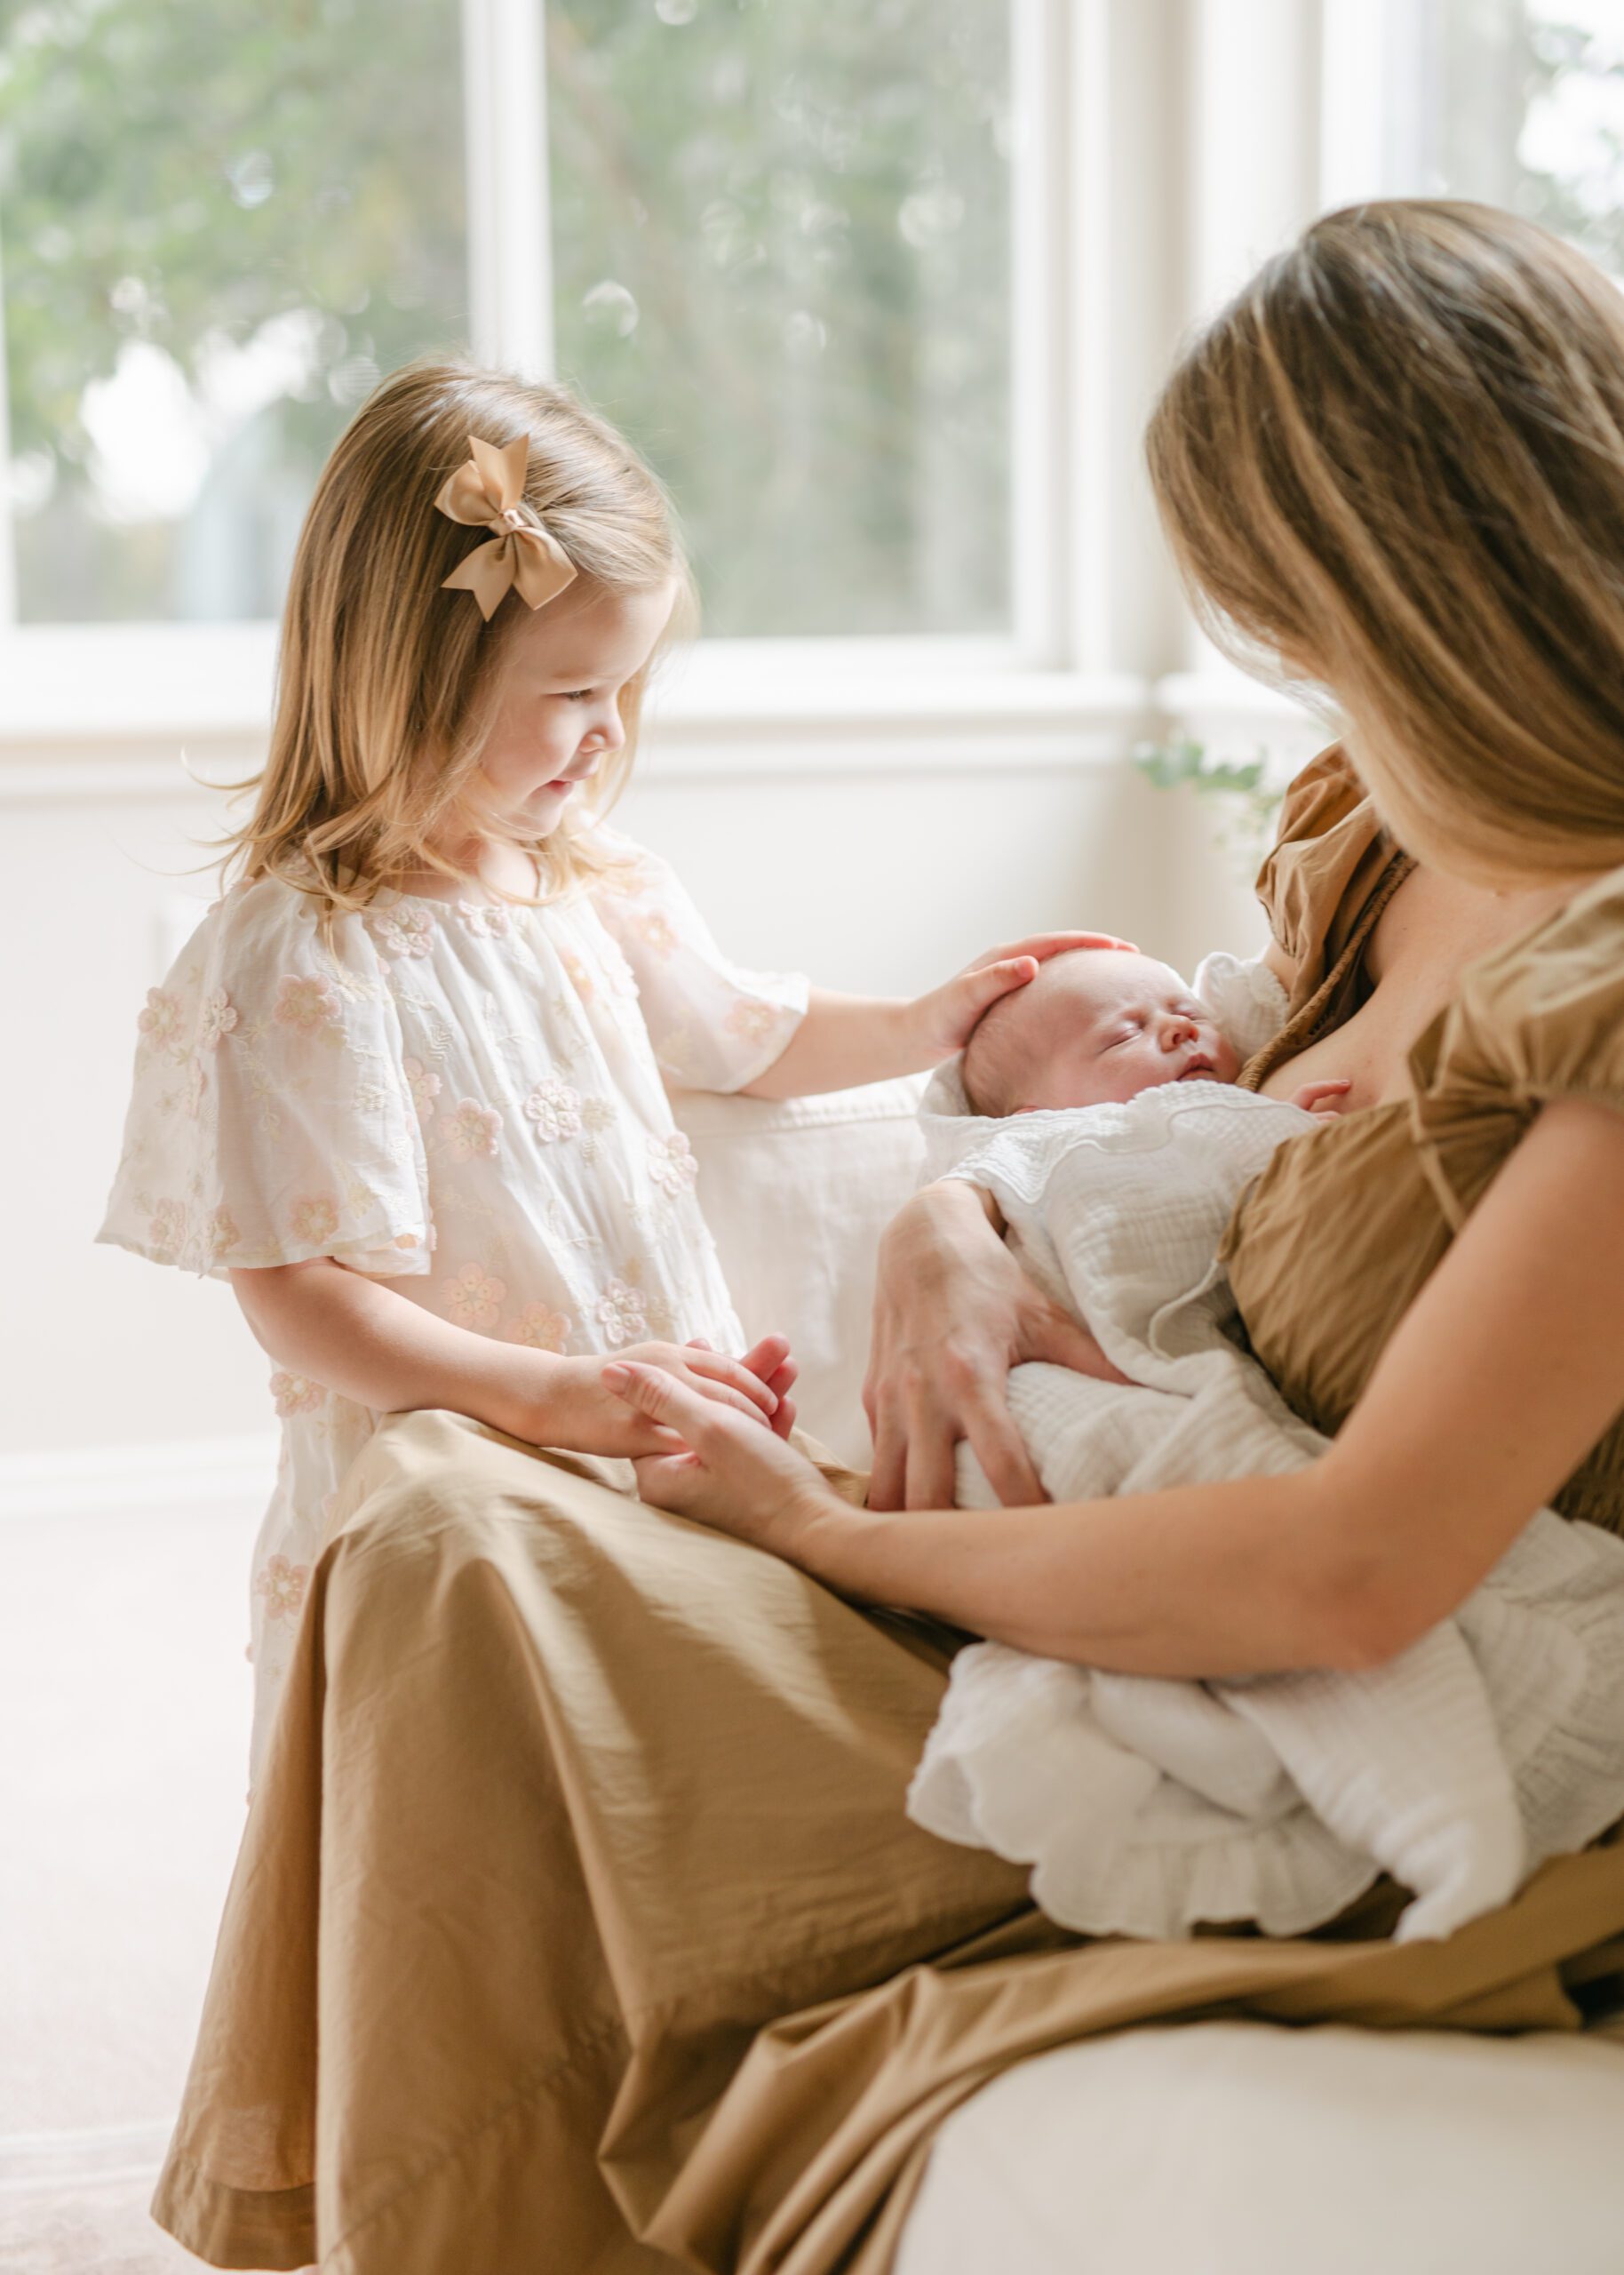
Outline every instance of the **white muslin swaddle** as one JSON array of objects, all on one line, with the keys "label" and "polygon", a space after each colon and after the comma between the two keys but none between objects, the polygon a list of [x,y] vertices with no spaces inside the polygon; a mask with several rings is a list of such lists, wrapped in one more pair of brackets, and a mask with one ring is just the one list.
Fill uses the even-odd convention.
[{"label": "white muslin swaddle", "polygon": [[[1054,1919],[1080,1932],[1176,1938],[1200,1924],[1251,1920],[1273,1935],[1297,1935],[1333,1917],[1385,1871],[1413,1894],[1397,1937],[1440,1936],[1509,1898],[1545,1856],[1578,1850],[1624,1812],[1624,1540],[1540,1511],[1461,1610],[1380,1669],[1203,1682],[1108,1674],[984,1642],[961,1650],[909,1794],[909,1815],[938,1835],[1031,1864],[1033,1899]],[[1109,1385],[1047,1364],[1018,1366],[1009,1378],[1009,1405],[1051,1499],[1070,1500],[1280,1473],[1311,1463],[1327,1442],[1294,1416],[1226,1331],[1234,1310],[1215,1252],[1237,1197],[1279,1143],[1317,1127],[1299,1108],[1214,1082],[1168,1084],[1122,1104],[977,1122],[951,1067],[927,1092],[924,1118],[935,1174],[967,1175],[995,1194],[1027,1272],[1090,1329],[1130,1384]],[[959,1447],[959,1505],[997,1505],[975,1456]]]}]

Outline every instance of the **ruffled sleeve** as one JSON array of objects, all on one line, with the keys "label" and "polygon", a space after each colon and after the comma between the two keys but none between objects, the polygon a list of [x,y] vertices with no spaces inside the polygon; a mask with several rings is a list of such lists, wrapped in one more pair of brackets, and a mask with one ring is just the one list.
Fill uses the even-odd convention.
[{"label": "ruffled sleeve", "polygon": [[727,959],[667,862],[601,826],[594,841],[616,856],[616,865],[592,893],[596,914],[627,959],[636,981],[643,1016],[662,1074],[680,1087],[718,1092],[737,1091],[757,1077],[781,1056],[808,1008],[808,988],[805,977],[745,970]]},{"label": "ruffled sleeve", "polygon": [[358,919],[341,915],[324,943],[313,903],[274,880],[259,880],[218,902],[139,1015],[133,1089],[123,1153],[100,1238],[151,1259],[211,1275],[330,1257],[373,1275],[421,1274],[429,1269],[433,1240],[425,1155],[410,1098],[398,1020],[374,945]]},{"label": "ruffled sleeve", "polygon": [[1534,932],[1470,966],[1454,1001],[1427,1031],[1410,1055],[1413,1128],[1421,1164],[1452,1226],[1459,1227],[1544,1103],[1566,1096],[1585,1097],[1624,1113],[1624,869],[1588,888]]},{"label": "ruffled sleeve", "polygon": [[1257,892],[1276,941],[1295,967],[1289,1008],[1293,1013],[1313,995],[1333,964],[1397,854],[1340,744],[1319,754],[1289,785],[1284,800],[1277,839],[1258,873]]}]

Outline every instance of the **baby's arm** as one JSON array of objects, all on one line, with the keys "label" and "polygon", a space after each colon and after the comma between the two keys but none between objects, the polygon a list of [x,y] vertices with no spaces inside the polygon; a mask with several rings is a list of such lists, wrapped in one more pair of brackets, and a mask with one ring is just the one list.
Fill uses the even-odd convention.
[{"label": "baby's arm", "polygon": [[997,998],[1032,979],[1041,960],[1071,949],[1127,946],[1114,936],[1081,932],[1046,934],[990,951],[946,984],[914,999],[874,999],[811,990],[807,1011],[780,1057],[744,1087],[747,1095],[780,1098],[840,1089],[935,1067],[960,1050],[982,1014]]},{"label": "baby's arm", "polygon": [[[232,1284],[251,1328],[266,1352],[279,1362],[378,1412],[436,1409],[460,1412],[526,1441],[584,1452],[629,1457],[657,1449],[648,1427],[601,1385],[602,1355],[561,1356],[499,1342],[437,1317],[386,1285],[325,1257],[293,1265],[231,1273]],[[731,1405],[786,1433],[794,1414],[786,1394],[794,1374],[783,1337],[767,1337],[741,1362],[697,1345],[651,1344],[616,1355],[663,1368],[701,1394]]]}]

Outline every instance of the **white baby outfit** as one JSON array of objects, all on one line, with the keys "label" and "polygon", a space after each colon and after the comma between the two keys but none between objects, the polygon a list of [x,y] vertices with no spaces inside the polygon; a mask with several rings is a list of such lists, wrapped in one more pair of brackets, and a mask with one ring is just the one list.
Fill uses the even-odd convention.
[{"label": "white baby outfit", "polygon": [[[1544,1856],[1579,1849],[1624,1811],[1624,1540],[1540,1511],[1466,1605],[1392,1662],[1365,1673],[1310,1672],[1206,1684],[1103,1673],[983,1642],[961,1651],[910,1793],[909,1814],[937,1834],[1033,1865],[1032,1896],[1055,1920],[1082,1932],[1178,1937],[1200,1922],[1253,1920],[1271,1934],[1295,1935],[1333,1918],[1386,1870],[1416,1896],[1397,1930],[1401,1938],[1443,1935],[1508,1898]],[[996,1196],[1023,1267],[1090,1330],[1129,1384],[1102,1383],[1051,1365],[1023,1364],[1009,1376],[1009,1406],[1051,1498],[1071,1500],[1283,1473],[1315,1460],[1327,1442],[1294,1416],[1230,1336],[1234,1306],[1215,1254],[1235,1201],[1281,1141],[1313,1142],[1314,1121],[1294,1106],[1211,1082],[1169,1083],[1121,1103],[989,1122],[969,1115],[956,1069],[943,1070],[927,1095],[925,1121],[934,1173],[968,1177]],[[1197,978],[1244,1058],[1279,1024],[1285,999],[1267,974],[1220,959]],[[995,1506],[997,1498],[967,1445],[959,1449],[959,1505]]]},{"label": "white baby outfit", "polygon": [[[313,900],[274,879],[238,886],[213,906],[142,1012],[124,1149],[100,1239],[203,1274],[334,1257],[462,1327],[545,1352],[605,1354],[649,1337],[742,1348],[742,1336],[695,1189],[697,1164],[673,1119],[664,1083],[727,1092],[745,1085],[780,1056],[807,1007],[804,978],[744,972],[727,961],[666,864],[601,826],[596,840],[618,858],[607,876],[540,908],[384,894],[368,913],[339,914],[325,944]],[[251,1583],[257,1766],[330,1497],[379,1417],[316,1382],[279,1369],[270,1377],[283,1437],[276,1487],[259,1534]]]}]

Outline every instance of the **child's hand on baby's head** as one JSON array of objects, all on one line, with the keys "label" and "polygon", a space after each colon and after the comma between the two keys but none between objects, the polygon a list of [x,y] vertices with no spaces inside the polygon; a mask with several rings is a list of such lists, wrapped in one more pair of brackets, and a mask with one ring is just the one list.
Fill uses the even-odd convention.
[{"label": "child's hand on baby's head", "polygon": [[1293,1094],[1290,1103],[1322,1122],[1334,1122],[1340,1118],[1352,1086],[1351,1080],[1340,1078],[1308,1082]]},{"label": "child's hand on baby's head", "polygon": [[1056,932],[1036,936],[984,952],[946,984],[915,1000],[908,1009],[919,1025],[920,1048],[939,1061],[962,1050],[974,1029],[991,1005],[1011,991],[1029,984],[1046,961],[1079,949],[1134,951],[1131,944],[1114,936],[1087,932]]}]

